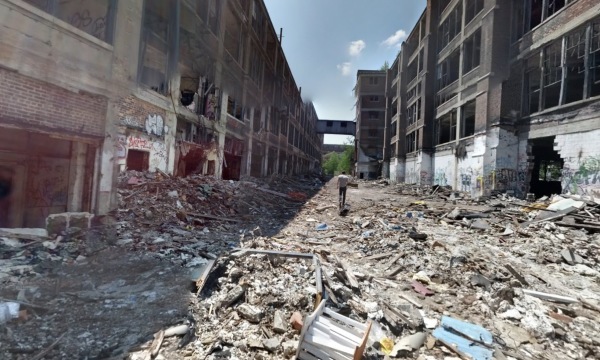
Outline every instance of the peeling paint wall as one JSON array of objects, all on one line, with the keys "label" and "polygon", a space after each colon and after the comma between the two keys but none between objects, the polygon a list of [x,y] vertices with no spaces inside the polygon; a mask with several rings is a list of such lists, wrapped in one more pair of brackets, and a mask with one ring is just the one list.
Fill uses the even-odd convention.
[{"label": "peeling paint wall", "polygon": [[390,162],[390,175],[389,177],[392,183],[401,183],[405,181],[405,164],[404,160],[396,158],[392,158]]}]

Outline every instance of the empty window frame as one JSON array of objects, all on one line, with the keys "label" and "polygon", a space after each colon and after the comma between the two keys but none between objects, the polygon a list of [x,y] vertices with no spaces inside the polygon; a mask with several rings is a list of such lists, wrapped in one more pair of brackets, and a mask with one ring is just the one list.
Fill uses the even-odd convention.
[{"label": "empty window frame", "polygon": [[413,59],[413,60],[407,67],[406,74],[408,83],[412,82],[412,80],[416,78],[418,74],[418,63],[417,59]]},{"label": "empty window frame", "polygon": [[481,43],[481,30],[479,29],[465,41],[464,46],[464,50],[463,61],[464,59],[463,68],[464,66],[463,73],[467,73],[480,65]]},{"label": "empty window frame", "polygon": [[243,108],[241,104],[242,103],[238,101],[234,98],[230,96],[229,95],[228,100],[227,113],[238,120],[243,121]]},{"label": "empty window frame", "polygon": [[265,36],[265,19],[266,17],[260,5],[260,0],[252,0],[251,10],[252,22],[252,27],[255,33],[260,40],[264,40]]},{"label": "empty window frame", "polygon": [[541,24],[543,16],[543,4],[544,0],[528,0],[527,4],[529,7],[529,18],[527,31],[534,28],[540,24]]},{"label": "empty window frame", "polygon": [[466,0],[465,11],[465,22],[466,24],[470,23],[473,18],[483,10],[484,4],[484,0]]},{"label": "empty window frame", "polygon": [[261,116],[261,110],[257,108],[254,109],[253,118],[253,128],[254,132],[258,132],[262,129]]},{"label": "empty window frame", "polygon": [[418,150],[418,130],[415,131],[406,135],[406,153],[411,153]]},{"label": "empty window frame", "polygon": [[561,64],[562,52],[562,48],[561,41],[556,41],[544,49],[543,70],[543,79],[544,83],[543,96],[543,108],[546,109],[554,107],[559,105],[562,75],[562,68]]},{"label": "empty window frame", "polygon": [[547,0],[547,8],[545,18],[547,18],[553,15],[563,8],[566,4],[567,0]]},{"label": "empty window frame", "polygon": [[250,54],[249,69],[249,73],[250,77],[255,84],[260,88],[261,87],[263,66],[263,62],[262,57],[259,51],[257,46],[253,46]]},{"label": "empty window frame", "polygon": [[437,133],[438,135],[437,140],[437,144],[443,144],[452,141],[456,140],[457,124],[457,114],[456,110],[454,110],[444,115],[439,119],[437,121]]},{"label": "empty window frame", "polygon": [[474,135],[475,131],[476,107],[476,102],[477,101],[473,100],[463,105],[461,113],[461,138],[470,136]]},{"label": "empty window frame", "polygon": [[326,127],[333,127],[333,121],[327,121],[326,123]]},{"label": "empty window frame", "polygon": [[585,61],[585,50],[586,29],[582,28],[571,33],[566,36],[565,72],[566,80],[565,86],[564,103],[571,103],[583,99],[585,94],[585,74],[586,70]]},{"label": "empty window frame", "polygon": [[424,47],[419,51],[418,60],[418,72],[421,73],[424,69]]},{"label": "empty window frame", "polygon": [[512,15],[513,23],[513,41],[516,41],[529,31],[542,23],[565,7],[565,5],[569,3],[569,0],[513,0],[513,7]]},{"label": "empty window frame", "polygon": [[525,102],[525,107],[524,112],[528,114],[536,113],[540,110],[539,106],[540,98],[540,89],[541,71],[539,63],[539,55],[535,55],[526,60],[525,77],[525,86],[526,90],[527,98]]},{"label": "empty window frame", "polygon": [[590,54],[590,75],[589,73],[590,78],[591,96],[600,96],[600,20],[591,24]]},{"label": "empty window frame", "polygon": [[442,23],[439,27],[438,32],[439,35],[438,52],[445,48],[461,31],[462,27],[462,2],[460,2],[450,13]]},{"label": "empty window frame", "polygon": [[407,107],[407,124],[410,125],[414,124],[416,122],[420,119],[421,111],[421,99],[419,99]]},{"label": "empty window frame", "polygon": [[390,134],[392,138],[396,136],[397,134],[397,122],[393,122],[390,127],[391,134]]},{"label": "empty window frame", "polygon": [[368,131],[368,135],[369,137],[373,137],[375,138],[379,136],[379,132],[378,129],[369,129]]},{"label": "empty window frame", "polygon": [[378,85],[379,81],[379,78],[377,77],[369,77],[369,85]]},{"label": "empty window frame", "polygon": [[379,96],[373,95],[369,97],[369,101],[372,102],[378,102],[380,101]]},{"label": "empty window frame", "polygon": [[420,93],[420,82],[419,82],[407,91],[407,97],[406,95],[407,101],[408,101],[412,100],[414,97],[419,95]]},{"label": "empty window frame", "polygon": [[459,71],[460,51],[461,50],[457,49],[447,57],[438,65],[437,74],[437,86],[438,90],[440,90],[451,84],[458,79]]},{"label": "empty window frame", "polygon": [[525,2],[521,0],[512,0],[512,14],[511,18],[512,24],[512,41],[515,42],[521,38],[524,34],[525,28],[524,24],[525,14]]},{"label": "empty window frame", "polygon": [[141,51],[139,79],[140,83],[146,85],[158,93],[165,94],[168,92],[168,61],[170,38],[169,26],[171,21],[170,16],[170,9],[167,3],[159,0],[145,0],[142,32]]}]

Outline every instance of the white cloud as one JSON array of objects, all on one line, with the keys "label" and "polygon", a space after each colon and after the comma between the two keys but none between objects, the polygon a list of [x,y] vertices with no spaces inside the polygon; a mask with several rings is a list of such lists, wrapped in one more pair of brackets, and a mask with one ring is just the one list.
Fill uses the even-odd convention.
[{"label": "white cloud", "polygon": [[339,64],[337,65],[337,69],[340,70],[340,71],[343,76],[347,76],[350,75],[351,71],[351,63],[349,62],[345,62],[341,64]]},{"label": "white cloud", "polygon": [[348,50],[350,55],[353,56],[358,56],[365,48],[366,47],[366,43],[362,40],[357,40],[351,42]]},{"label": "white cloud", "polygon": [[407,35],[406,31],[399,29],[385,40],[382,43],[382,45],[385,45],[391,48],[393,47],[400,48],[401,44],[404,39],[406,39]]}]

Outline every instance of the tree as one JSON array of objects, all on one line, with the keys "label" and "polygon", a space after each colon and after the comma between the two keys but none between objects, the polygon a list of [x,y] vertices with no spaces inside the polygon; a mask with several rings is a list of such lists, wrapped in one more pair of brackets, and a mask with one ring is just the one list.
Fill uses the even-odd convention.
[{"label": "tree", "polygon": [[334,175],[337,170],[339,164],[340,158],[338,153],[333,152],[325,155],[323,160],[324,160],[322,167],[325,174],[332,175]]},{"label": "tree", "polygon": [[387,59],[381,67],[380,70],[385,71],[389,70],[389,66],[390,67],[388,62]]}]

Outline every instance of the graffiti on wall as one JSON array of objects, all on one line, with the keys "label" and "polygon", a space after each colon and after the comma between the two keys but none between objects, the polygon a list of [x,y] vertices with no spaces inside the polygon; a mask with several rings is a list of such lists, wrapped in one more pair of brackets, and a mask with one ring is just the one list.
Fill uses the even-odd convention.
[{"label": "graffiti on wall", "polygon": [[117,157],[121,159],[126,157],[127,139],[125,135],[118,135],[116,140],[115,143],[115,153]]},{"label": "graffiti on wall", "polygon": [[156,168],[166,171],[167,169],[167,149],[166,145],[162,142],[154,142],[151,144],[150,161],[149,159],[150,165],[150,169],[153,170]]},{"label": "graffiti on wall", "polygon": [[129,136],[127,139],[127,148],[131,149],[146,150],[152,150],[153,146],[151,141],[147,139],[135,136]]},{"label": "graffiti on wall", "polygon": [[434,185],[444,186],[448,186],[448,182],[445,169],[437,169],[435,170],[434,179]]},{"label": "graffiti on wall", "polygon": [[127,127],[136,129],[144,131],[150,135],[154,135],[160,137],[168,133],[169,129],[165,124],[162,116],[158,114],[150,114],[143,120],[133,116],[126,116],[121,120],[121,124]]},{"label": "graffiti on wall", "polygon": [[562,171],[562,188],[564,193],[569,192],[573,194],[586,195],[600,197],[600,157],[590,157],[580,162],[578,167],[571,169],[566,163]]}]

